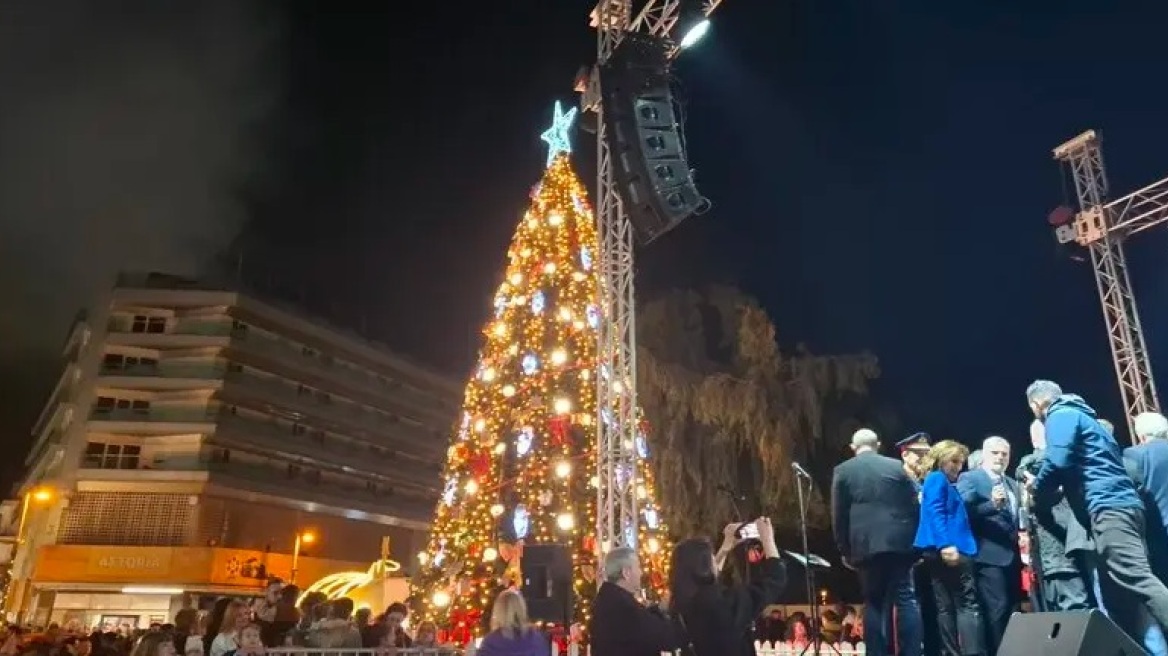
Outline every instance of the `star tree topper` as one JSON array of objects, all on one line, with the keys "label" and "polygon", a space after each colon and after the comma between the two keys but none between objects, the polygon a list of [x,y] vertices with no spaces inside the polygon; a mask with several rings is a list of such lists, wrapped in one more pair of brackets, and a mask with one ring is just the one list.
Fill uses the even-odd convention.
[{"label": "star tree topper", "polygon": [[557,101],[554,106],[553,125],[541,134],[541,139],[548,144],[547,166],[551,165],[557,155],[561,153],[571,153],[571,142],[570,133],[579,109],[573,106],[567,113],[563,111],[561,103]]}]

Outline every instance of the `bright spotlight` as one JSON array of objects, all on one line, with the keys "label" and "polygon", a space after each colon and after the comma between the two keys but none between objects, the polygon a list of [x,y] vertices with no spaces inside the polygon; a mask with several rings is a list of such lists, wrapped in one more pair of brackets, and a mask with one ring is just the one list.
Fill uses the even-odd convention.
[{"label": "bright spotlight", "polygon": [[684,33],[679,43],[679,48],[683,49],[687,49],[696,44],[706,36],[710,29],[712,23],[707,19],[703,18],[687,30]]}]

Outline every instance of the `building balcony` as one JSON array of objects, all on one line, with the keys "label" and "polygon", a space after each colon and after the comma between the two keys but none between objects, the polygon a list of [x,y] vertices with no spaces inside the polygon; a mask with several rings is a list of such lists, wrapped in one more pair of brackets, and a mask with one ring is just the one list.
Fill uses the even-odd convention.
[{"label": "building balcony", "polygon": [[228,373],[219,397],[222,402],[256,409],[262,412],[293,420],[298,419],[322,429],[346,435],[385,447],[423,453],[427,457],[441,458],[447,447],[447,440],[424,427],[401,420],[395,422],[387,421],[383,415],[359,411],[346,404],[323,402],[313,395],[301,394],[295,389],[278,381],[245,374]]},{"label": "building balcony", "polygon": [[431,465],[424,465],[414,460],[395,459],[390,453],[374,453],[359,446],[326,441],[307,432],[296,433],[288,427],[272,422],[257,421],[225,414],[217,426],[214,440],[218,444],[230,448],[234,446],[258,448],[262,451],[287,453],[306,460],[340,468],[348,472],[363,472],[385,477],[392,485],[396,482],[437,494],[440,472],[437,460]]},{"label": "building balcony", "polygon": [[190,454],[161,460],[156,458],[151,466],[135,468],[81,468],[78,472],[78,490],[84,492],[209,494],[281,506],[392,525],[424,529],[430,521],[438,495],[434,492],[432,501],[420,496],[393,493],[384,488],[373,490],[356,481],[343,483],[330,480],[310,482],[298,477],[290,477],[288,470],[277,461],[263,464],[244,462],[212,462],[205,458]]},{"label": "building balcony", "polygon": [[88,430],[94,432],[133,435],[187,434],[213,432],[217,413],[205,407],[185,408],[115,409],[91,410],[88,421]]},{"label": "building balcony", "polygon": [[182,319],[172,322],[161,332],[146,332],[134,329],[131,322],[114,318],[108,325],[107,341],[112,344],[164,349],[175,348],[223,347],[227,345],[233,332],[232,323],[224,320]]},{"label": "building balcony", "polygon": [[218,385],[226,373],[226,368],[223,364],[205,363],[169,363],[163,362],[155,366],[103,367],[99,370],[98,386],[131,390],[174,390],[203,389]]},{"label": "building balcony", "polygon": [[231,360],[290,378],[325,391],[336,390],[339,395],[387,412],[414,417],[418,422],[444,432],[453,423],[455,412],[436,396],[442,392],[437,391],[432,395],[408,386],[382,383],[371,373],[334,363],[324,355],[306,355],[289,343],[239,331],[233,335],[226,355]]}]

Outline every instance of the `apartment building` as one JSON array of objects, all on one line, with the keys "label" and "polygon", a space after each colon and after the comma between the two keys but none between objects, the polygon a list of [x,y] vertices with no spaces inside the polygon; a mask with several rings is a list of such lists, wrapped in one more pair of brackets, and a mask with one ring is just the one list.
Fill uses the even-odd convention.
[{"label": "apartment building", "polygon": [[302,588],[331,573],[366,570],[388,543],[392,558],[406,564],[422,546],[437,496],[450,428],[460,405],[461,384],[405,360],[374,343],[249,295],[168,275],[122,275],[108,302],[77,321],[64,346],[64,371],[36,426],[20,501],[22,511],[8,609],[31,621],[138,626],[171,616],[176,608],[223,594],[255,594],[269,575],[292,579]]}]

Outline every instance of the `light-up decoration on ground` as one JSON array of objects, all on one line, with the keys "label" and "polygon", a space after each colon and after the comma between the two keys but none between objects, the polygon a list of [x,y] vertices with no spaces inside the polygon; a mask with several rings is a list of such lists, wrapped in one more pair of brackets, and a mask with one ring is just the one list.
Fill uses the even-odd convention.
[{"label": "light-up decoration on ground", "polygon": [[359,589],[400,572],[402,568],[400,563],[390,560],[378,560],[373,563],[366,572],[341,572],[324,577],[306,588],[296,602],[298,608],[308,595],[315,592],[325,595],[328,601],[345,597],[355,590]]}]

